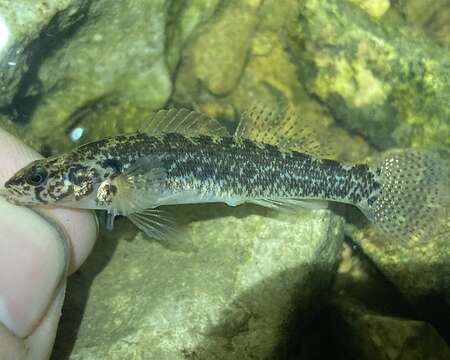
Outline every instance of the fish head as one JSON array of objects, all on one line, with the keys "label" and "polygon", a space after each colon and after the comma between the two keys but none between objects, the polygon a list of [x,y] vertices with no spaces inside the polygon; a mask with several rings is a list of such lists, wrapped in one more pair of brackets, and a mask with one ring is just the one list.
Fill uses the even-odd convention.
[{"label": "fish head", "polygon": [[96,195],[96,189],[100,182],[98,174],[87,166],[75,164],[68,159],[61,157],[41,159],[33,161],[33,162],[21,169],[8,180],[5,184],[5,194],[8,201],[18,205],[56,205],[82,208],[94,206],[87,206],[87,202],[91,203]]}]

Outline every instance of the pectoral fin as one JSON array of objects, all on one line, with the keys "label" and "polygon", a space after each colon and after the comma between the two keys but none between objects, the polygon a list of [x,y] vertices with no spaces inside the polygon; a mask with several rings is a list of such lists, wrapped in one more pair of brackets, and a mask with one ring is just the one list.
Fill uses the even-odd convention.
[{"label": "pectoral fin", "polygon": [[126,215],[139,212],[149,208],[153,208],[158,205],[157,201],[161,194],[167,174],[160,161],[153,157],[146,157],[138,160],[122,173],[104,181],[99,187],[97,193],[97,199],[108,207],[110,215]]}]

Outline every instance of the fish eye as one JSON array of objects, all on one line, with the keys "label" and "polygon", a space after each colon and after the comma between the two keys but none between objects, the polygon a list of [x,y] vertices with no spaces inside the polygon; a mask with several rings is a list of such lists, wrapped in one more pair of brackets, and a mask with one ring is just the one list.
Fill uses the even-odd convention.
[{"label": "fish eye", "polygon": [[41,167],[36,167],[38,168],[33,169],[31,173],[28,175],[26,179],[27,183],[33,186],[38,186],[43,184],[47,178],[47,172],[45,168]]}]

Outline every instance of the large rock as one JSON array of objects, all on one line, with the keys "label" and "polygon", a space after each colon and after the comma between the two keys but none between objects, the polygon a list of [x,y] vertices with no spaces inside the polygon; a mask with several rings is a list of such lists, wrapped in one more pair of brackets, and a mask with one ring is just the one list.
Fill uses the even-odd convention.
[{"label": "large rock", "polygon": [[[448,261],[450,254],[450,245],[448,239],[448,226],[439,235],[422,241],[410,240],[406,242],[395,239],[380,239],[380,235],[367,229],[353,232],[354,239],[368,256],[375,262],[378,267],[398,288],[411,302],[419,306],[427,305],[421,302],[428,297],[439,295],[445,298],[450,308],[450,265]],[[425,307],[421,310],[425,313],[436,310]]]},{"label": "large rock", "polygon": [[[40,98],[31,119],[31,131],[43,141],[51,145],[56,152],[65,150],[70,144],[70,138],[67,134],[85,117],[94,115],[89,121],[101,120],[109,123],[108,133],[96,131],[90,135],[98,138],[122,131],[134,131],[138,128],[136,120],[129,116],[127,121],[123,121],[124,114],[135,113],[138,108],[141,115],[148,117],[151,111],[162,107],[168,100],[172,90],[170,75],[164,57],[165,48],[167,0],[125,2],[112,0],[101,0],[93,3],[83,23],[71,37],[45,59],[39,69],[36,81],[40,84]],[[107,109],[108,118],[95,116]],[[105,126],[100,125],[97,129],[94,125],[91,129],[104,130]]]},{"label": "large rock", "polygon": [[[252,207],[228,208],[220,206],[200,206],[185,209],[179,216],[186,225],[181,228],[186,237],[190,237],[187,250],[170,250],[158,243],[145,240],[139,235],[132,241],[102,241],[82,269],[72,277],[70,295],[67,299],[54,358],[59,359],[70,350],[70,342],[76,338],[73,332],[80,325],[70,359],[122,359],[127,358],[158,359],[257,359],[270,358],[285,341],[285,333],[296,314],[303,326],[319,296],[329,289],[343,237],[342,221],[328,210],[302,211],[298,214],[279,214]],[[76,317],[79,309],[84,307],[86,301],[86,305],[81,325]],[[107,260],[105,268],[99,273]],[[92,278],[98,273],[91,285]]]},{"label": "large rock", "polygon": [[450,58],[447,50],[435,45],[428,39],[398,21],[391,23],[387,21],[382,22],[371,17],[366,11],[346,0],[333,0],[329,1],[305,0],[302,5],[297,29],[293,31],[292,53],[298,60],[299,75],[309,93],[319,98],[345,127],[363,134],[373,143],[384,148],[395,145],[419,147],[438,145],[450,145],[450,126],[448,120],[450,116]]},{"label": "large rock", "polygon": [[297,63],[299,59],[291,57],[291,50],[287,45],[287,35],[294,24],[298,23],[298,14],[302,3],[295,0],[284,0],[281,7],[277,1],[226,1],[207,22],[201,23],[190,34],[181,50],[181,59],[175,77],[175,86],[172,100],[174,104],[192,107],[222,119],[232,127],[236,126],[240,113],[255,105],[265,106],[272,109],[289,104],[290,108],[297,112],[298,126],[313,129],[315,134],[333,145],[333,150],[327,152],[336,157],[352,160],[364,158],[368,153],[368,147],[360,139],[350,136],[340,128],[336,127],[333,119],[328,112],[305,92],[304,85],[298,78]]},{"label": "large rock", "polygon": [[361,305],[350,301],[340,301],[335,303],[333,314],[333,325],[336,336],[335,340],[341,347],[341,354],[347,358],[363,360],[389,360],[399,359],[403,360],[414,359],[421,359],[446,360],[450,359],[450,350],[445,341],[431,325],[425,322],[378,313],[372,309],[368,309]]},{"label": "large rock", "polygon": [[49,49],[47,44],[71,29],[73,24],[80,21],[91,0],[23,0],[17,1],[1,0],[0,5],[0,79],[1,83],[0,90],[0,108],[10,106],[21,87],[30,69],[30,64],[35,67],[39,62],[41,58]]}]

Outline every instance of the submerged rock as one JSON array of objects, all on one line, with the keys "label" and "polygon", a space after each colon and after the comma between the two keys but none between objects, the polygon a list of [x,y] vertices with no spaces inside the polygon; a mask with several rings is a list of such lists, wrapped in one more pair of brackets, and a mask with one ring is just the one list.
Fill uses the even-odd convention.
[{"label": "submerged rock", "polygon": [[[347,1],[335,0],[324,2],[313,0],[306,0],[301,9],[297,28],[293,33],[292,51],[299,61],[298,70],[301,80],[305,82],[307,91],[320,99],[343,126],[362,134],[380,149],[393,146],[442,148],[450,146],[450,107],[450,60],[447,49],[442,48],[392,15],[379,19],[364,8],[364,1]],[[349,232],[362,250],[402,294],[418,319],[434,320],[446,323],[441,325],[448,330],[448,316],[450,309],[450,268],[448,260],[450,256],[448,219],[442,219],[444,224],[436,236],[420,241],[404,241],[374,232],[372,228],[363,230],[352,228]]]},{"label": "submerged rock", "polygon": [[[157,242],[149,242],[138,235],[132,242],[100,242],[84,267],[72,279],[72,288],[64,312],[72,315],[63,319],[60,336],[71,333],[78,326],[72,310],[86,306],[70,359],[121,359],[130,357],[160,359],[254,359],[271,358],[282,346],[294,314],[303,327],[309,318],[308,313],[328,290],[334,273],[343,235],[341,220],[327,210],[303,211],[296,215],[276,214],[259,208],[243,207],[232,209],[220,206],[201,206],[186,208],[181,215],[186,224],[181,231],[191,239],[188,252],[169,250]],[[60,358],[67,350],[68,341],[58,340],[54,358]],[[108,258],[111,259],[90,285],[93,276]]]},{"label": "submerged rock", "polygon": [[408,23],[418,27],[428,35],[429,37],[448,49],[450,45],[450,8],[448,0],[422,1],[424,0],[404,0],[400,2],[396,2],[394,6],[396,6],[401,14],[405,17]]},{"label": "submerged rock", "polygon": [[[447,311],[450,311],[450,265],[448,261],[450,257],[450,245],[448,239],[448,228],[443,230],[440,234],[434,237],[420,241],[411,240],[407,242],[394,239],[382,239],[370,230],[354,232],[354,239],[368,256],[375,262],[377,266],[414,305],[421,307],[426,305],[426,297],[442,297],[447,303]],[[422,308],[423,315],[433,313],[436,309],[426,307]]]},{"label": "submerged rock", "polygon": [[[83,23],[71,37],[45,59],[39,69],[36,80],[40,85],[40,99],[37,103],[31,119],[31,131],[42,140],[52,145],[56,152],[65,151],[71,142],[66,132],[86,116],[103,108],[115,107],[116,111],[108,111],[109,118],[101,117],[109,122],[110,135],[121,129],[112,125],[122,122],[123,116],[130,110],[138,108],[142,115],[149,115],[151,111],[162,107],[167,102],[172,90],[171,77],[165,62],[165,36],[167,0],[125,2],[110,0],[101,0],[93,3]],[[108,134],[93,130],[91,136],[99,138]],[[90,119],[98,119],[97,115]],[[99,126],[99,131],[105,127]],[[132,130],[138,130],[136,125]],[[49,133],[49,128],[55,129]],[[133,124],[128,121],[129,127]]]},{"label": "submerged rock", "polygon": [[301,4],[295,0],[286,0],[281,3],[274,1],[227,1],[204,23],[199,23],[196,29],[192,31],[181,49],[181,60],[175,76],[175,84],[172,102],[177,105],[185,105],[218,117],[233,128],[237,125],[240,114],[255,105],[264,106],[275,110],[288,104],[298,117],[298,126],[313,129],[318,138],[326,138],[326,144],[332,143],[332,157],[361,161],[369,151],[367,145],[360,139],[350,136],[335,124],[333,119],[323,106],[309,96],[298,76],[296,63],[300,60],[293,56],[287,42],[287,35],[294,24],[298,21],[297,17]]},{"label": "submerged rock", "polygon": [[444,146],[450,145],[450,126],[448,122],[450,115],[450,61],[448,50],[441,48],[400,22],[393,23],[376,21],[366,12],[350,2],[343,0],[333,0],[325,2],[316,0],[303,1],[297,28],[293,33],[293,49],[298,61],[299,74],[308,92],[319,98],[328,107],[335,118],[347,128],[363,134],[373,143],[384,148],[392,146],[419,147],[433,146],[437,144]]},{"label": "submerged rock", "polygon": [[35,71],[34,67],[41,57],[48,49],[47,44],[71,29],[74,23],[80,21],[91,0],[23,0],[17,1],[1,0],[0,5],[0,79],[1,83],[0,92],[0,108],[10,106],[16,96],[30,70]]},{"label": "submerged rock", "polygon": [[377,313],[364,307],[359,304],[348,301],[342,301],[335,304],[333,322],[337,342],[341,345],[342,353],[346,354],[348,358],[364,360],[424,359],[445,360],[450,359],[450,350],[445,342],[431,325],[425,322],[395,317]]}]

